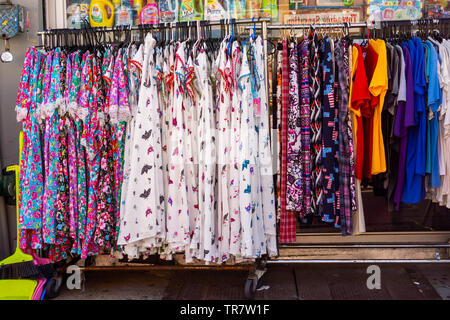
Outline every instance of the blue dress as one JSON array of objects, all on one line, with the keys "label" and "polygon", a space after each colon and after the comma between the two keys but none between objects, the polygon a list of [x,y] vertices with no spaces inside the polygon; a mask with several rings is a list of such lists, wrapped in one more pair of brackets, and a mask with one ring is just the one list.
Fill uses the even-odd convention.
[{"label": "blue dress", "polygon": [[408,144],[406,166],[406,175],[405,184],[403,192],[402,201],[406,203],[417,203],[425,199],[425,189],[424,185],[426,149],[426,123],[425,94],[426,88],[424,64],[424,49],[421,40],[414,36],[413,39],[404,44],[409,48],[413,69],[414,91],[414,116],[415,126],[411,127],[408,133]]}]

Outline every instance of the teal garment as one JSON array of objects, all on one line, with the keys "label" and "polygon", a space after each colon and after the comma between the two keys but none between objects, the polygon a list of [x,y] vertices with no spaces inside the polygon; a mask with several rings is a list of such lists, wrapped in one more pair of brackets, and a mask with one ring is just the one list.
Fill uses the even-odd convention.
[{"label": "teal garment", "polygon": [[437,69],[438,55],[433,45],[430,41],[426,41],[424,45],[425,45],[428,51],[426,66],[426,73],[428,80],[427,101],[427,105],[432,114],[432,118],[427,117],[427,137],[426,160],[426,173],[430,174],[430,187],[440,187],[439,159],[438,156],[438,133],[439,135],[438,122],[439,114],[438,109],[442,102],[442,92],[440,86]]}]

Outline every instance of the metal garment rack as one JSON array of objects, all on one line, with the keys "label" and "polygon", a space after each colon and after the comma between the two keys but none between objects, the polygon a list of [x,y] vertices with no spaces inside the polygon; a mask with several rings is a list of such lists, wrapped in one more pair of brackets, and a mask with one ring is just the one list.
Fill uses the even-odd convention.
[{"label": "metal garment rack", "polygon": [[[255,264],[241,265],[225,265],[221,266],[213,265],[168,265],[150,264],[139,266],[112,266],[108,267],[96,266],[81,267],[81,271],[114,270],[141,270],[145,271],[160,270],[249,270],[249,275],[245,284],[245,293],[247,298],[253,298],[255,293],[258,281],[266,272],[268,264],[349,263],[450,263],[450,259],[416,259],[287,259],[280,256],[278,258],[266,259],[260,259]],[[170,23],[132,27],[106,28],[97,28],[98,32],[133,31],[141,31],[150,32],[170,28],[205,26],[236,25],[246,25],[245,29],[255,29],[262,30],[261,34],[264,44],[264,56],[266,67],[264,71],[266,93],[268,104],[270,100],[268,70],[267,48],[269,35],[269,30],[304,29],[312,28],[317,29],[347,28],[351,29],[360,28],[374,29],[381,27],[373,23],[344,23],[322,24],[301,24],[289,25],[283,24],[267,25],[271,18],[259,18],[255,19],[227,20],[192,22]],[[308,249],[366,249],[389,248],[393,249],[410,248],[426,248],[430,249],[437,248],[449,250],[448,256],[450,256],[450,243],[427,244],[315,244],[278,244],[278,249],[293,249],[297,250]],[[37,32],[45,44],[45,37],[55,35],[61,30],[56,29]],[[417,21],[383,22],[383,25],[418,25]],[[85,31],[97,31],[89,27],[88,29],[63,29],[67,33],[81,33]],[[433,24],[438,20],[434,19]]]},{"label": "metal garment rack", "polygon": [[[424,19],[420,20],[392,21],[384,21],[380,23],[371,22],[357,23],[341,23],[319,24],[279,24],[267,25],[263,31],[265,41],[269,38],[268,30],[288,30],[329,29],[343,28],[352,29],[360,28],[371,29],[379,29],[387,26],[398,25],[409,26],[436,25],[442,22],[449,23],[450,19]],[[401,249],[422,248],[435,249],[433,248],[447,249],[447,256],[450,256],[450,242],[448,243],[426,244],[301,244],[297,243],[287,244],[279,244],[278,249],[292,249],[296,250],[309,249],[379,249],[385,248],[392,249]],[[285,264],[346,263],[450,263],[450,258],[444,259],[440,259],[439,253],[435,253],[435,259],[289,259],[281,257],[266,260],[263,264]],[[358,206],[359,214],[363,214],[362,206]],[[265,78],[266,86],[269,87],[269,80],[267,76]],[[253,27],[247,26],[246,29],[250,29]]]},{"label": "metal garment rack", "polygon": [[[262,38],[264,42],[264,64],[267,65],[267,23],[272,20],[269,18],[256,18],[252,19],[226,19],[211,21],[200,21],[169,23],[163,23],[154,25],[124,26],[109,28],[58,29],[46,30],[37,33],[41,40],[41,44],[47,44],[47,38],[49,41],[53,37],[70,34],[81,35],[85,33],[102,33],[113,32],[117,33],[144,32],[149,32],[179,28],[195,28],[213,26],[222,26],[233,27],[239,25],[249,25],[258,30],[262,29]],[[165,271],[188,270],[232,271],[248,271],[249,274],[244,287],[244,291],[247,298],[252,299],[256,291],[257,282],[265,272],[264,263],[261,259],[257,259],[254,263],[242,263],[217,265],[199,264],[177,264],[174,260],[174,264],[144,263],[133,263],[107,266],[97,265],[86,265],[79,268],[82,273],[83,282],[85,281],[84,272],[95,271]],[[67,266],[58,269],[58,271],[64,273]],[[266,80],[266,93],[268,96],[268,83]],[[267,68],[263,72],[267,80]]]},{"label": "metal garment rack", "polygon": [[41,39],[44,44],[44,37],[54,35],[60,33],[79,34],[87,31],[90,32],[119,32],[142,31],[150,32],[165,29],[184,28],[227,25],[225,26],[252,24],[260,24],[260,28],[264,28],[265,25],[272,20],[269,18],[258,18],[254,19],[226,19],[206,21],[208,20],[170,23],[148,24],[136,26],[99,27],[95,28],[90,27],[78,29],[55,29],[40,31],[36,33]]}]

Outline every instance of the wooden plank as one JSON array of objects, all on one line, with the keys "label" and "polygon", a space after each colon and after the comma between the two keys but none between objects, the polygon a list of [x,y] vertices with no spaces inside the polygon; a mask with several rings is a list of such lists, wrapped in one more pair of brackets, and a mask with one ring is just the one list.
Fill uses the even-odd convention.
[{"label": "wooden plank", "polygon": [[257,291],[255,297],[256,300],[296,300],[298,299],[295,280],[294,275],[294,268],[291,266],[270,266],[267,271],[259,281],[258,284],[258,288],[261,288],[263,286],[269,286],[269,289],[265,290]]},{"label": "wooden plank", "polygon": [[346,243],[448,243],[448,239],[450,238],[450,231],[418,231],[416,232],[372,232],[356,235],[351,235],[344,237],[339,233],[335,233],[331,234],[327,233],[308,234],[304,233],[298,233],[296,239],[296,243],[308,244],[317,243],[331,243],[335,244]]},{"label": "wooden plank", "polygon": [[320,268],[317,269],[310,265],[300,265],[295,267],[295,276],[299,300],[332,300],[331,292],[322,269]]}]

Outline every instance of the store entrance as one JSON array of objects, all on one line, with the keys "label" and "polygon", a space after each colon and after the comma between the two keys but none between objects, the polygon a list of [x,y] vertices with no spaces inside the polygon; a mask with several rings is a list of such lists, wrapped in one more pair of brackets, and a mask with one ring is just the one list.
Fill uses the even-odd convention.
[{"label": "store entrance", "polygon": [[[363,212],[366,232],[405,232],[450,231],[450,209],[442,206],[429,200],[425,200],[415,204],[410,204],[402,203],[399,211],[395,211],[392,204],[387,201],[383,196],[377,196],[372,187],[361,187],[361,194],[363,201]],[[331,224],[321,221],[320,217],[312,217],[298,220],[298,233],[339,233],[340,229]]]}]

